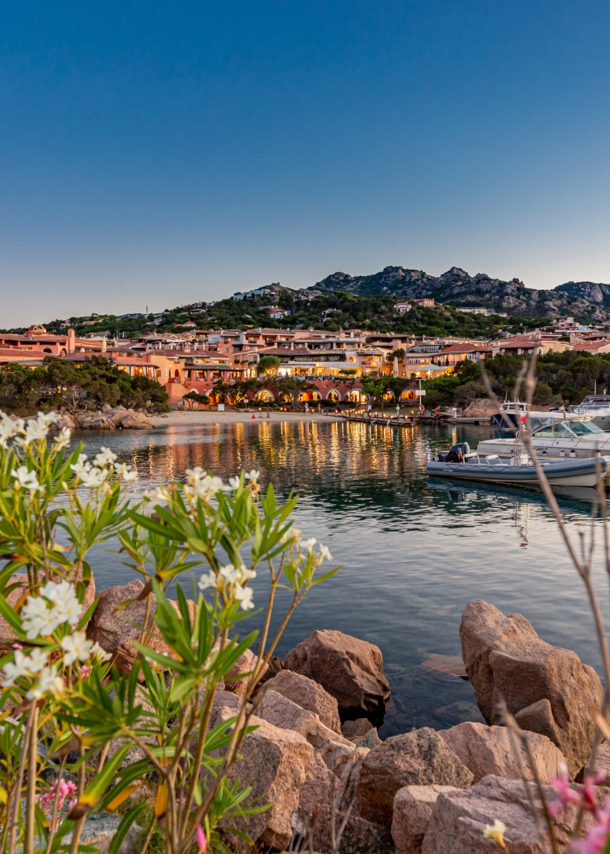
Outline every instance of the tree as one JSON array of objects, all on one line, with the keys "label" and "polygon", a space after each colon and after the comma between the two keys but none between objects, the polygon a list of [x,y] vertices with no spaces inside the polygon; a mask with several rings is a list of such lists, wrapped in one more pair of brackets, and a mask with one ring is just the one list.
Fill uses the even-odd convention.
[{"label": "tree", "polygon": [[273,376],[277,374],[277,371],[280,365],[280,360],[277,356],[269,355],[265,355],[260,358],[257,367],[257,373],[259,376],[264,375],[268,375]]},{"label": "tree", "polygon": [[210,397],[206,394],[202,394],[192,391],[185,395],[184,394],[183,400],[186,400],[190,405],[191,410],[194,402],[200,403],[207,406],[210,402]]},{"label": "tree", "polygon": [[387,362],[393,362],[395,358],[399,360],[399,362],[405,358],[405,352],[404,348],[397,348],[397,349],[387,354]]}]

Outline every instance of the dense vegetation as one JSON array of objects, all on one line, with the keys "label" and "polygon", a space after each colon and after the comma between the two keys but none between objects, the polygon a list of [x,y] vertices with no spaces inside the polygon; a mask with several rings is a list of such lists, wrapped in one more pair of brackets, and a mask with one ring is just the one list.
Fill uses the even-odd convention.
[{"label": "dense vegetation", "polygon": [[[580,403],[585,395],[594,393],[596,381],[598,392],[610,388],[610,355],[596,355],[575,351],[568,351],[563,353],[549,353],[538,358],[536,368],[537,381],[534,403],[540,405],[567,405]],[[457,364],[454,374],[425,382],[427,407],[450,405],[465,406],[472,401],[487,396],[482,380],[480,365],[474,362],[464,361]],[[512,399],[514,384],[523,362],[523,357],[501,355],[484,361],[484,365],[496,395],[502,400],[506,397]]]},{"label": "dense vegetation", "polygon": [[154,380],[143,376],[131,377],[106,357],[94,357],[79,365],[67,360],[48,357],[43,366],[36,368],[9,365],[0,369],[0,409],[11,412],[44,410],[66,408],[70,410],[77,408],[97,409],[105,403],[115,406],[120,404],[128,408],[146,408],[162,411],[168,410],[166,390]]},{"label": "dense vegetation", "polygon": [[[546,318],[503,318],[499,316],[471,315],[445,305],[426,310],[415,306],[403,315],[397,314],[394,308],[394,298],[387,296],[357,296],[341,291],[316,296],[306,299],[296,298],[291,291],[281,291],[275,298],[270,295],[239,300],[230,298],[213,303],[180,307],[165,311],[160,315],[70,317],[67,322],[80,335],[95,333],[128,338],[150,333],[170,333],[189,331],[181,325],[191,321],[200,329],[295,328],[309,328],[337,332],[340,328],[430,336],[450,336],[481,338],[497,337],[501,330],[520,331],[548,323]],[[54,333],[66,332],[66,321],[53,321],[45,325],[47,331]],[[276,305],[290,312],[284,319],[271,318],[269,312],[270,305]],[[24,329],[10,331],[21,333]]]}]

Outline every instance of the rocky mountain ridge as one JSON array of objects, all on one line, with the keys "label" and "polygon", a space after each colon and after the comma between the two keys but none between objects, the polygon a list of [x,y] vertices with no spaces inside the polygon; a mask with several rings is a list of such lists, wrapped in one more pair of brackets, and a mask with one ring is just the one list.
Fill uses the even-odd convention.
[{"label": "rocky mountain ridge", "polygon": [[527,287],[517,277],[507,282],[480,272],[473,276],[455,266],[437,278],[421,270],[389,266],[378,273],[364,276],[354,276],[341,272],[336,272],[305,290],[311,293],[327,293],[340,290],[359,296],[374,295],[405,299],[433,298],[436,302],[458,306],[482,306],[512,315],[555,318],[566,314],[593,321],[607,321],[610,317],[610,284],[588,282],[569,282],[548,290],[539,290]]}]

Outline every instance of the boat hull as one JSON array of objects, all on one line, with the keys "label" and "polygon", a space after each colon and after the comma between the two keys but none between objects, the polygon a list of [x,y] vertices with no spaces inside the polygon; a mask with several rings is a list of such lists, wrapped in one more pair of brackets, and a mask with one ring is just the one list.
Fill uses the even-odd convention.
[{"label": "boat hull", "polygon": [[[533,445],[539,457],[563,460],[592,458],[597,454],[610,455],[610,437],[599,434],[602,441],[594,441],[590,439],[547,439],[532,437]],[[507,439],[498,438],[480,441],[477,447],[477,452],[482,456],[497,455],[505,458],[513,455],[515,444],[514,439]],[[526,453],[525,447],[520,442],[519,453]]]},{"label": "boat hull", "polygon": [[[427,466],[426,471],[428,475],[461,480],[531,487],[539,487],[536,471],[533,465],[514,465],[504,464],[488,465],[484,463],[449,463],[437,461],[430,461]],[[608,468],[608,459],[600,456],[600,465],[598,470],[595,459],[591,458],[583,460],[563,460],[559,462],[545,462],[542,467],[551,486],[586,487],[595,487],[601,475],[602,479]]]}]

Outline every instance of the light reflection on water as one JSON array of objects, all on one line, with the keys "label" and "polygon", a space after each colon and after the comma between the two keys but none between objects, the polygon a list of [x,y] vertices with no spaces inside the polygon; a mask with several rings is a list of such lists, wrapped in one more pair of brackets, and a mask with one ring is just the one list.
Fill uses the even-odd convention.
[{"label": "light reflection on water", "polygon": [[[397,710],[385,719],[384,736],[427,724],[441,729],[465,719],[480,719],[468,683],[429,680],[416,667],[431,653],[460,654],[458,630],[461,613],[467,602],[481,597],[507,613],[522,612],[546,641],[573,649],[587,662],[599,666],[592,623],[583,588],[563,549],[555,524],[540,494],[427,481],[424,470],[428,454],[457,441],[467,441],[473,446],[491,434],[487,428],[425,427],[412,431],[339,422],[256,423],[159,428],[153,431],[83,434],[87,450],[107,446],[139,471],[138,491],[174,479],[182,479],[185,469],[199,465],[226,479],[241,469],[260,469],[263,484],[271,480],[282,497],[294,489],[301,495],[294,520],[306,537],[314,536],[329,547],[335,559],[345,567],[330,582],[314,589],[291,622],[278,651],[281,656],[316,628],[334,628],[380,645]],[[107,547],[96,550],[91,559],[98,589],[131,580],[132,574]],[[589,528],[588,503],[564,500],[562,504],[572,531]],[[255,582],[255,602],[264,598],[265,579]],[[600,560],[598,575],[604,607],[607,600]],[[279,596],[278,619],[285,597]]]}]

